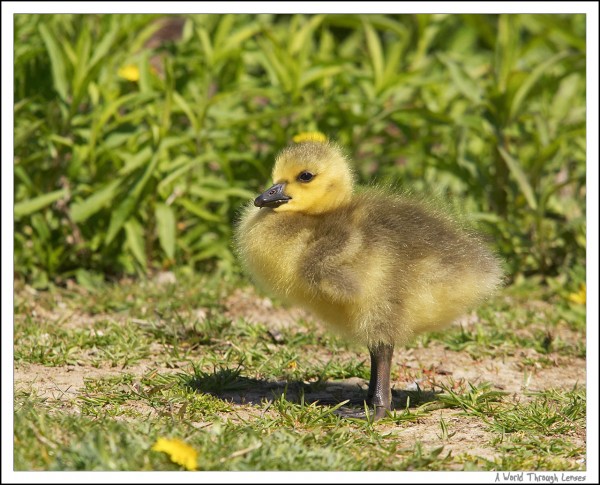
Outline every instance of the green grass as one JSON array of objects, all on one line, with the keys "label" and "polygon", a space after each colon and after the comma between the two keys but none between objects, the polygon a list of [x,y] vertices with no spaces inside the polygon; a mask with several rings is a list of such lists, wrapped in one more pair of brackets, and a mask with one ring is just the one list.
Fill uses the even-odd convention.
[{"label": "green grass", "polygon": [[[58,373],[85,372],[83,385],[61,390],[38,381],[18,383],[15,399],[15,470],[179,470],[165,455],[149,449],[159,437],[179,438],[199,452],[198,469],[207,470],[585,470],[585,388],[554,383],[544,390],[508,392],[495,387],[493,371],[480,383],[443,375],[432,376],[427,367],[410,371],[419,384],[415,391],[394,390],[395,411],[376,424],[364,415],[364,394],[347,378],[369,379],[366,351],[347,344],[324,331],[318,323],[302,321],[281,330],[279,341],[274,341],[267,325],[223,316],[225,300],[243,281],[176,273],[177,284],[165,286],[150,280],[103,284],[94,292],[71,284],[68,289],[54,286],[34,301],[26,297],[32,289],[17,282],[15,297],[15,364],[18,369],[33,364],[48,369],[47,381]],[[583,356],[568,333],[563,346],[536,345],[540,325],[559,331],[582,323],[565,321],[548,306],[538,305],[540,314],[533,318],[528,309],[533,303],[520,293],[521,303],[506,305],[506,293],[480,309],[474,338],[464,338],[466,329],[458,327],[420,339],[412,348],[413,353],[431,348],[472,357],[472,366],[483,359],[508,359],[524,374],[557,367],[559,359],[574,359],[583,367]],[[469,448],[460,448],[468,428],[484,434]],[[202,303],[210,306],[203,319],[193,316]],[[393,379],[406,381],[401,367],[395,366]],[[548,293],[537,295],[550,302],[557,298]],[[518,354],[526,348],[529,362]],[[517,330],[523,337],[506,338]],[[404,362],[403,350],[399,349],[397,358]],[[456,342],[469,342],[473,345],[464,348]]]}]

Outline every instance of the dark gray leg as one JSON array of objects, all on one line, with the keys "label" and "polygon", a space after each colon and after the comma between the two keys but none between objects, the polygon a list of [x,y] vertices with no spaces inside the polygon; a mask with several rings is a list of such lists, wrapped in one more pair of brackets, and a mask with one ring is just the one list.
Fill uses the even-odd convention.
[{"label": "dark gray leg", "polygon": [[394,347],[394,345],[379,343],[369,347],[371,362],[371,372],[368,392],[367,397],[367,405],[375,407],[375,418],[376,420],[386,416],[386,410],[391,410],[391,389],[390,384],[391,364]]}]

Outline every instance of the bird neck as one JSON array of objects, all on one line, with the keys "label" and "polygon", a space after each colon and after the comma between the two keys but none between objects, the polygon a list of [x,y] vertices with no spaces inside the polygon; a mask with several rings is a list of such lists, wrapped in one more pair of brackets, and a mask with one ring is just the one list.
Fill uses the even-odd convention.
[{"label": "bird neck", "polygon": [[348,187],[338,188],[327,193],[327,195],[320,198],[318,205],[311,208],[311,214],[317,215],[336,210],[346,206],[352,201],[352,187],[350,184]]}]

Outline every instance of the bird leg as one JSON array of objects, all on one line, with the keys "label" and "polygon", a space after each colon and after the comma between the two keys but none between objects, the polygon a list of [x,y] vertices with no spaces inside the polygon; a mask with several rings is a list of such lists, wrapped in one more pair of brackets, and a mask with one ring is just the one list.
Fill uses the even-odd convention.
[{"label": "bird leg", "polygon": [[391,364],[394,346],[390,344],[378,343],[369,347],[371,361],[371,372],[367,398],[367,405],[375,407],[375,420],[385,417],[386,411],[391,410],[391,391],[390,384]]}]

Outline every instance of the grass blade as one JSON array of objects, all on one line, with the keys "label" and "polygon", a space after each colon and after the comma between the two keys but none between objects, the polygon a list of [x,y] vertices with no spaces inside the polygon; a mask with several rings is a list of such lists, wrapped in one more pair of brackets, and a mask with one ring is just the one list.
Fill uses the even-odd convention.
[{"label": "grass blade", "polygon": [[124,226],[127,244],[133,255],[140,265],[145,269],[147,264],[144,241],[144,231],[141,225],[138,221],[131,219]]},{"label": "grass blade", "polygon": [[96,192],[86,199],[72,204],[70,210],[72,221],[78,223],[86,220],[105,206],[112,200],[113,200],[117,189],[121,181],[119,180],[115,180]]},{"label": "grass blade", "polygon": [[68,86],[65,63],[63,53],[59,46],[59,45],[53,34],[48,29],[44,23],[39,26],[39,31],[48,52],[50,58],[54,87],[63,101],[67,99],[67,92]]},{"label": "grass blade", "polygon": [[160,150],[157,149],[144,173],[141,175],[133,188],[112,215],[107,233],[105,239],[105,247],[110,244],[128,219],[131,214],[134,210],[140,196],[142,192],[154,171],[158,163]]},{"label": "grass blade", "polygon": [[381,89],[382,81],[383,78],[384,62],[383,54],[380,40],[377,33],[370,23],[366,22],[363,22],[369,55],[373,70],[373,76],[376,93]]},{"label": "grass blade", "polygon": [[510,118],[513,119],[518,113],[524,100],[530,91],[544,74],[557,63],[569,55],[569,52],[563,51],[551,57],[534,69],[524,81],[516,92],[510,107]]},{"label": "grass blade", "polygon": [[204,209],[197,204],[188,199],[183,198],[180,198],[175,201],[182,206],[188,211],[195,215],[204,220],[215,222],[220,222],[223,220],[221,218]]},{"label": "grass blade", "polygon": [[312,34],[323,21],[325,19],[325,15],[316,15],[311,17],[309,21],[297,32],[292,42],[289,50],[292,55],[297,54],[301,49],[307,45]]},{"label": "grass blade", "polygon": [[454,84],[459,91],[472,102],[479,104],[481,100],[482,91],[478,84],[466,73],[465,69],[449,56],[443,53],[438,53],[437,57],[447,68]]},{"label": "grass blade", "polygon": [[62,189],[38,196],[38,197],[15,204],[14,209],[14,215],[16,219],[33,213],[43,208],[64,197],[69,192],[65,189]]},{"label": "grass blade", "polygon": [[529,182],[526,175],[518,161],[513,158],[504,148],[498,147],[499,152],[505,162],[520,188],[527,201],[528,204],[531,209],[536,210],[537,208],[537,203],[532,186]]},{"label": "grass blade", "polygon": [[496,43],[495,59],[494,64],[497,83],[500,92],[505,92],[507,87],[509,76],[517,59],[518,49],[519,48],[518,41],[519,37],[516,31],[514,15],[504,14],[499,16],[498,21],[498,31]]},{"label": "grass blade", "polygon": [[159,241],[162,248],[165,252],[168,258],[174,259],[175,253],[176,225],[175,213],[171,207],[162,203],[156,204],[155,212]]}]

